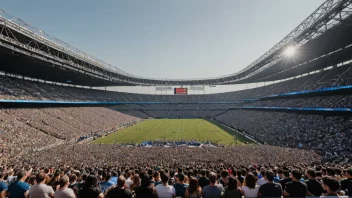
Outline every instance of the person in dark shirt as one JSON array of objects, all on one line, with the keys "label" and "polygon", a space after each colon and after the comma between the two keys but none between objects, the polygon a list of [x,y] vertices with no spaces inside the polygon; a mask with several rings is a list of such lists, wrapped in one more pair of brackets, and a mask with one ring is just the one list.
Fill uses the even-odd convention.
[{"label": "person in dark shirt", "polygon": [[334,178],[330,176],[328,176],[323,178],[323,185],[322,185],[324,190],[325,190],[328,192],[324,195],[327,196],[334,196],[338,197],[337,191],[338,191],[340,187],[340,183]]},{"label": "person in dark shirt", "polygon": [[302,176],[301,172],[297,170],[293,170],[291,173],[291,176],[292,182],[290,182],[286,183],[286,186],[284,192],[284,196],[287,197],[306,197],[308,191],[307,190],[307,185],[304,183],[300,182],[300,180],[302,177]]},{"label": "person in dark shirt", "polygon": [[231,176],[228,179],[228,185],[229,186],[225,187],[225,191],[223,197],[224,198],[241,198],[242,196],[241,190],[239,188],[237,183],[237,179],[235,177]]},{"label": "person in dark shirt", "polygon": [[341,186],[341,190],[345,191],[346,195],[347,196],[352,197],[352,168],[348,170],[347,169],[346,174],[347,178],[340,181]]},{"label": "person in dark shirt", "polygon": [[281,197],[282,195],[282,189],[281,184],[272,182],[274,181],[275,173],[272,171],[266,171],[264,179],[268,182],[260,186],[258,196],[261,197]]},{"label": "person in dark shirt", "polygon": [[198,181],[200,187],[203,188],[208,185],[210,184],[209,180],[206,176],[206,170],[203,169],[200,171],[201,175]]},{"label": "person in dark shirt", "polygon": [[180,174],[177,174],[176,178],[178,178],[177,181],[177,183],[172,186],[175,188],[176,193],[176,197],[185,197],[185,192],[188,187],[188,184],[185,184],[184,181],[185,177],[183,173],[178,173]]},{"label": "person in dark shirt", "polygon": [[114,189],[109,189],[106,193],[106,197],[104,198],[132,198],[132,192],[128,189],[126,189],[124,188],[125,184],[125,178],[123,176],[119,176],[117,180],[117,187],[113,188]]},{"label": "person in dark shirt", "polygon": [[94,175],[89,175],[83,187],[79,192],[78,197],[81,198],[102,198],[104,197],[102,192],[101,191],[99,187],[97,187],[98,182],[98,178]]},{"label": "person in dark shirt", "polygon": [[219,183],[223,185],[223,187],[227,187],[228,182],[228,178],[229,174],[227,170],[223,170],[221,173],[221,177],[219,181]]},{"label": "person in dark shirt", "polygon": [[283,189],[284,192],[286,185],[286,183],[287,183],[292,181],[291,177],[290,179],[289,171],[285,170],[284,169],[283,174],[284,178],[280,180],[280,183]]},{"label": "person in dark shirt", "polygon": [[135,191],[136,197],[137,198],[153,198],[155,197],[155,193],[153,187],[150,186],[150,176],[148,174],[144,174],[142,177],[141,182],[141,186],[136,187],[134,191]]},{"label": "person in dark shirt", "polygon": [[314,170],[310,169],[306,171],[306,176],[309,178],[305,182],[308,188],[308,195],[310,196],[314,196],[318,197],[322,195],[323,191],[323,189],[321,183],[316,180],[316,174]]},{"label": "person in dark shirt", "polygon": [[242,175],[242,171],[236,171],[237,175],[237,178],[240,183],[240,185],[242,185],[244,181],[244,177]]}]

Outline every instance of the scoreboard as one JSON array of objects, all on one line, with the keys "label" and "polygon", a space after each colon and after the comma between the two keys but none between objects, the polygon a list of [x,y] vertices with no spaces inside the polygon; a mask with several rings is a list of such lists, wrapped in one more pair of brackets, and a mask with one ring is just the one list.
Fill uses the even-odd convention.
[{"label": "scoreboard", "polygon": [[188,89],[186,88],[174,88],[174,94],[179,95],[186,95],[188,93]]}]

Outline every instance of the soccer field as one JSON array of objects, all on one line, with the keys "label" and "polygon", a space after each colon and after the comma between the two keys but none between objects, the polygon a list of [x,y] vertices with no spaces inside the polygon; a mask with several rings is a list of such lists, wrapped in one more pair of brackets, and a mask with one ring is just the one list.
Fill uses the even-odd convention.
[{"label": "soccer field", "polygon": [[220,127],[206,120],[202,119],[154,119],[150,120],[146,120],[143,122],[135,125],[131,127],[126,128],[102,138],[97,139],[92,143],[99,144],[106,144],[129,143],[138,143],[146,141],[155,140],[196,140],[201,142],[210,141],[223,145],[237,145],[244,144],[244,142],[248,140],[241,136],[230,130],[226,130],[226,128]]}]

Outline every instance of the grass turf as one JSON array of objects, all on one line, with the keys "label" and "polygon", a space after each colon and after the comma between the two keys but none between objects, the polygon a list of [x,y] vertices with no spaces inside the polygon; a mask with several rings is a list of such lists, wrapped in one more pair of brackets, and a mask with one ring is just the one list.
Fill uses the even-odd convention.
[{"label": "grass turf", "polygon": [[150,120],[146,120],[143,122],[108,135],[108,136],[100,138],[92,142],[95,144],[106,144],[129,143],[138,143],[151,140],[195,140],[203,142],[207,141],[211,141],[223,145],[239,145],[244,144],[244,142],[248,140],[243,137],[239,136],[233,132],[225,129],[203,119],[154,119]]}]

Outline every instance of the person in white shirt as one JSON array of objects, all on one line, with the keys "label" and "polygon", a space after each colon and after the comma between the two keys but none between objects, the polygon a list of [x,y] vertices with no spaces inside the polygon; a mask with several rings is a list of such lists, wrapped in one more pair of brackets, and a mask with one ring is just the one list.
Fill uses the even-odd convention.
[{"label": "person in white shirt", "polygon": [[156,186],[156,193],[158,197],[165,198],[175,198],[176,196],[176,192],[174,187],[170,185],[168,185],[169,177],[169,175],[168,174],[163,174],[161,177],[162,183],[163,184]]},{"label": "person in white shirt", "polygon": [[255,177],[252,173],[248,173],[245,178],[244,180],[245,186],[243,186],[241,187],[242,195],[246,198],[253,198],[258,197],[258,194],[260,186],[258,185],[256,185],[256,181]]},{"label": "person in white shirt", "polygon": [[132,176],[132,172],[130,169],[127,173],[127,178],[125,182],[125,183],[128,187],[129,189],[130,187],[133,182],[131,178]]},{"label": "person in white shirt", "polygon": [[45,184],[45,178],[46,174],[43,172],[36,174],[36,180],[37,184],[32,186],[31,187],[29,191],[29,198],[47,198],[52,197],[54,196],[54,192],[52,187]]}]

